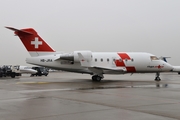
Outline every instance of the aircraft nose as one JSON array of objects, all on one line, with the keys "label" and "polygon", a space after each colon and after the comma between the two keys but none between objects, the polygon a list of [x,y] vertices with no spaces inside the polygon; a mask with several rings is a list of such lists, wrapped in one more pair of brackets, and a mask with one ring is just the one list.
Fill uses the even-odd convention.
[{"label": "aircraft nose", "polygon": [[165,65],[165,70],[168,71],[172,71],[173,70],[173,66],[171,64],[167,63]]}]

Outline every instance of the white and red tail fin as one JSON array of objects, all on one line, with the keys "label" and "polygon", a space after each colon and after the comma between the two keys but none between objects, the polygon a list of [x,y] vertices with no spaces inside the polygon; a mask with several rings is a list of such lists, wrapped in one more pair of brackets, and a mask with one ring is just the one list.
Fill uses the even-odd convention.
[{"label": "white and red tail fin", "polygon": [[14,33],[19,37],[29,53],[32,57],[37,56],[39,56],[51,54],[56,51],[52,49],[38,34],[33,28],[17,29],[10,27],[5,27],[8,29],[15,31]]}]

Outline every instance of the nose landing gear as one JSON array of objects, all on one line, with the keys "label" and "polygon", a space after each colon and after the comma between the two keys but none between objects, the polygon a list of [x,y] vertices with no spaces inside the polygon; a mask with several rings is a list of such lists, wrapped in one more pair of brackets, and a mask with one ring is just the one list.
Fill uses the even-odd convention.
[{"label": "nose landing gear", "polygon": [[160,73],[158,71],[156,74],[155,81],[161,81],[160,77]]}]

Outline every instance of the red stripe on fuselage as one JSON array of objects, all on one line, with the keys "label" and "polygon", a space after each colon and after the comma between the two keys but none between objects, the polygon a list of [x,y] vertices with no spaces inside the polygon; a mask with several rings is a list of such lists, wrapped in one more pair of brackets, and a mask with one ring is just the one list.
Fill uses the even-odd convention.
[{"label": "red stripe on fuselage", "polygon": [[131,72],[136,72],[136,71],[135,67],[126,67],[127,71],[128,72],[133,73]]},{"label": "red stripe on fuselage", "polygon": [[125,59],[130,60],[132,58],[128,57],[130,56],[125,53],[118,53],[118,55],[119,55],[121,59],[120,60],[116,60],[115,63],[117,67],[125,67],[125,64],[123,60],[127,60]]},{"label": "red stripe on fuselage", "polygon": [[124,63],[122,59],[121,61],[119,60],[115,60],[115,63],[117,67],[121,67],[126,65]]},{"label": "red stripe on fuselage", "polygon": [[116,60],[115,63],[117,67],[126,67],[127,72],[134,73],[132,72],[136,72],[136,70],[134,66],[129,66],[127,67],[124,62],[124,60],[131,60],[131,59],[127,53],[118,53],[119,57],[120,55],[121,60]]},{"label": "red stripe on fuselage", "polygon": [[121,58],[121,59],[125,60],[124,59],[130,60],[132,58],[128,57],[130,56],[125,53],[118,53],[118,54]]}]

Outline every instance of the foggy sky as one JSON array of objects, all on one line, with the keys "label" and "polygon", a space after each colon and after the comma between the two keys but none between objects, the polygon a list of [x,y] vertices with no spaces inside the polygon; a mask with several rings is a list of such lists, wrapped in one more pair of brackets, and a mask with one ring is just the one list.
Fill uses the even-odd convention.
[{"label": "foggy sky", "polygon": [[148,52],[158,56],[168,56],[172,57],[167,61],[173,65],[180,65],[180,0],[0,0],[0,65],[7,64],[14,64],[27,65],[25,59],[30,56],[17,36],[14,36],[13,32],[3,27],[6,26],[11,26],[19,29],[32,27],[37,31],[39,35],[57,51],[65,51],[70,52],[76,50],[90,50],[99,52],[100,51],[104,52],[108,51],[113,52]]}]

